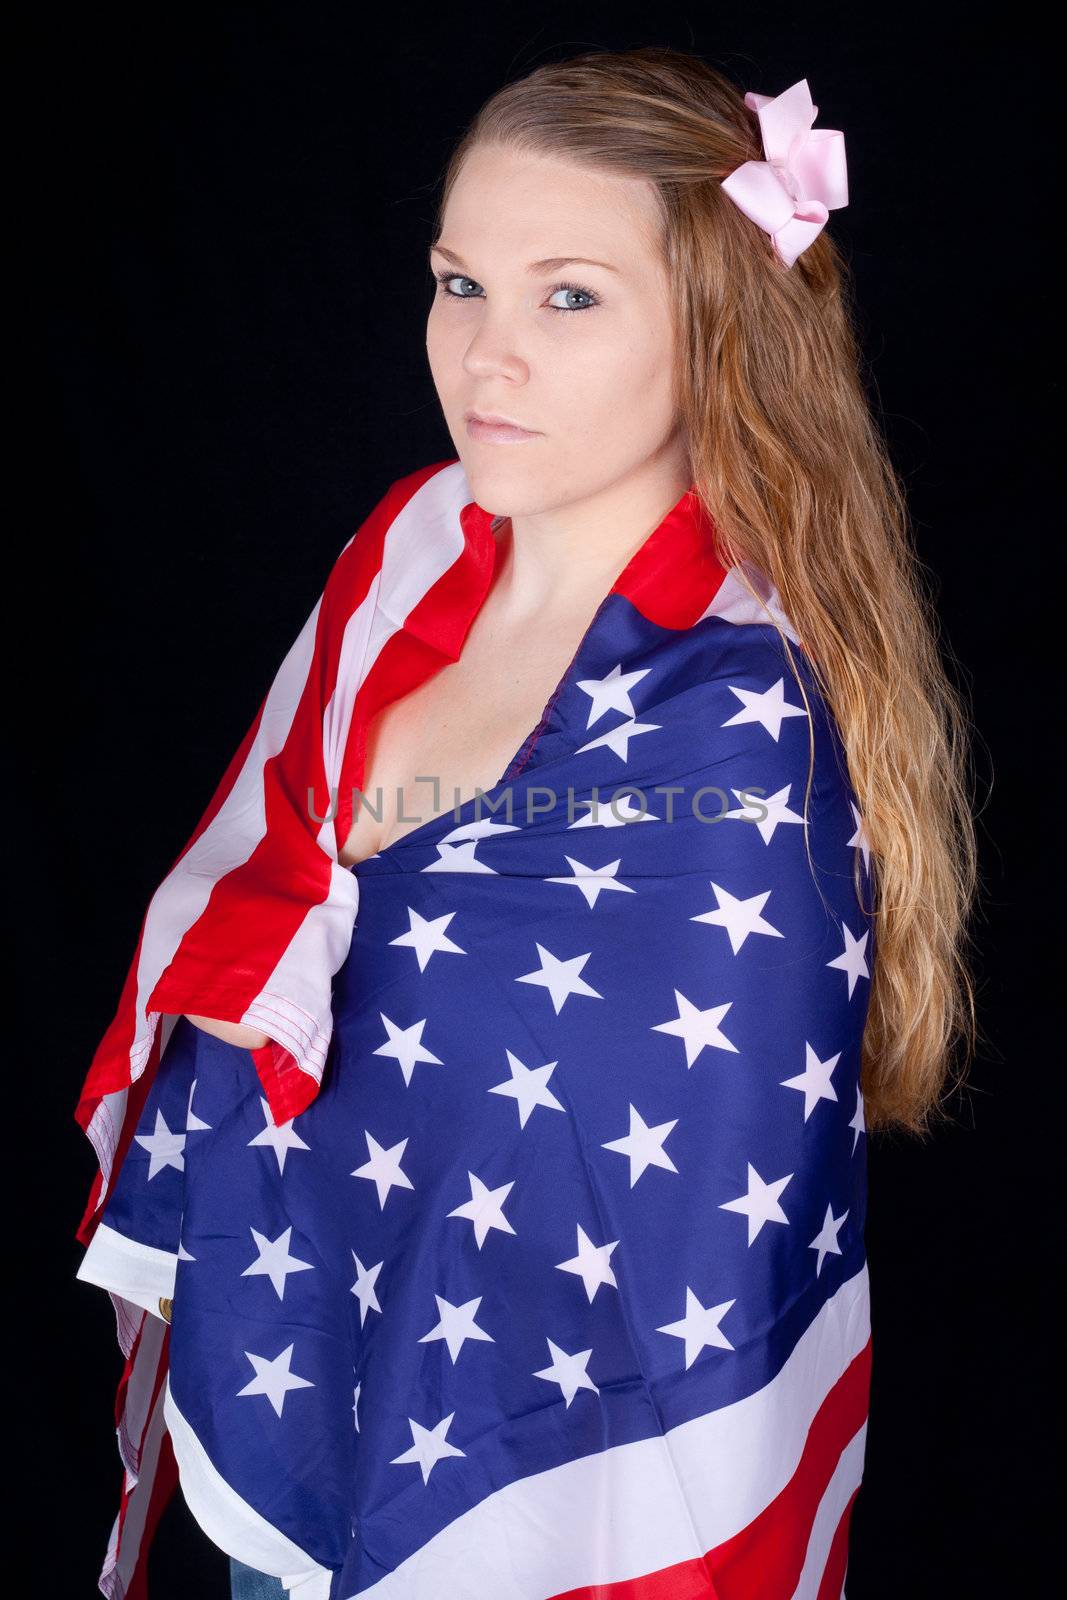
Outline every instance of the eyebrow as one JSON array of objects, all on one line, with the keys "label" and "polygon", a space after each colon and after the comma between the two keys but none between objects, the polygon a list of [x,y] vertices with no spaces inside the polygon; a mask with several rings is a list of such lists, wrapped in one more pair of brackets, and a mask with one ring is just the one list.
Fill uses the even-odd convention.
[{"label": "eyebrow", "polygon": [[[593,265],[616,273],[620,270],[608,263],[589,258],[573,257],[552,257],[530,263],[526,270],[531,274],[557,271],[568,265],[574,264]],[[430,249],[445,256],[456,266],[465,271],[469,270],[466,263],[457,255],[445,247],[435,244]]]}]

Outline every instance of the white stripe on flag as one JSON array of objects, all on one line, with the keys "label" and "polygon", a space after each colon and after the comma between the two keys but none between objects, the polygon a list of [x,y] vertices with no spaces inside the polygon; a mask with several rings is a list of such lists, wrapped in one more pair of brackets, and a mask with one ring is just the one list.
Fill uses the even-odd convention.
[{"label": "white stripe on flag", "polygon": [[177,1259],[177,1255],[128,1238],[115,1229],[100,1222],[76,1272],[76,1278],[107,1289],[160,1318],[159,1297],[173,1298]]},{"label": "white stripe on flag", "polygon": [[825,1491],[814,1520],[803,1569],[791,1600],[817,1600],[832,1542],[847,1504],[860,1483],[862,1477],[867,1426],[865,1422],[842,1452],[835,1470]]},{"label": "white stripe on flag", "polygon": [[[778,1374],[758,1392],[655,1437],[617,1446],[511,1482],[454,1519],[394,1571],[359,1593],[358,1600],[423,1600],[427,1594],[493,1596],[493,1600],[543,1600],[543,1595],[631,1579],[700,1557],[747,1527],[789,1483],[800,1461],[812,1421],[830,1390],[865,1346],[870,1335],[868,1277],[866,1265],[823,1306]],[[168,1391],[167,1417],[186,1499],[196,1520],[220,1547],[261,1572],[308,1574],[324,1570],[243,1500],[219,1474]],[[824,1498],[827,1517],[832,1516],[832,1492],[843,1494],[863,1445],[858,1432]]]},{"label": "white stripe on flag", "polygon": [[455,1573],[464,1573],[464,1595],[494,1594],[494,1600],[542,1600],[543,1595],[631,1579],[700,1557],[746,1528],[789,1483],[801,1458],[810,1425],[823,1400],[870,1338],[868,1277],[866,1265],[824,1305],[775,1378],[755,1394],[652,1438],[616,1447],[513,1482],[458,1517],[393,1572],[361,1592],[357,1600],[419,1600],[428,1593],[456,1593]]},{"label": "white stripe on flag", "polygon": [[256,735],[234,784],[209,825],[163,880],[147,910],[138,966],[135,1018],[137,1034],[131,1054],[131,1076],[139,1078],[150,1048],[158,1013],[146,1018],[145,1005],[159,978],[172,959],[186,933],[203,912],[216,883],[249,858],[266,833],[263,779],[265,762],[284,747],[313,661],[320,597],[271,684]]},{"label": "white stripe on flag", "polygon": [[[256,1570],[288,1579],[289,1587],[326,1577],[326,1588],[320,1592],[328,1596],[331,1573],[265,1519],[230,1487],[214,1466],[173,1399],[168,1376],[164,1410],[178,1467],[182,1492],[192,1514],[211,1540],[227,1553]],[[309,1589],[297,1588],[301,1600],[319,1600],[313,1583]]]}]

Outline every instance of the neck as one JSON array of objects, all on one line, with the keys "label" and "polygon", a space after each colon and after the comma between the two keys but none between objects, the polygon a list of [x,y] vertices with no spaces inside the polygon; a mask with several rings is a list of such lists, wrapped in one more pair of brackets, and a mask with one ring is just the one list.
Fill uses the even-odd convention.
[{"label": "neck", "polygon": [[608,592],[629,561],[690,484],[687,462],[682,468],[617,483],[589,498],[541,512],[505,517],[495,531],[498,557],[493,597],[502,614],[517,623],[547,612],[585,611]]}]

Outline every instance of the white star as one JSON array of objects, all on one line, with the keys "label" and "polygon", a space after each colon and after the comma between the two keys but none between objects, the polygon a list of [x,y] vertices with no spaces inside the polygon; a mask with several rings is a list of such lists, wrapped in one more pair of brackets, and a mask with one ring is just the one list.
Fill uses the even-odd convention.
[{"label": "white star", "polygon": [[632,1189],[649,1165],[654,1165],[676,1173],[677,1169],[662,1147],[665,1139],[677,1124],[677,1119],[652,1127],[648,1126],[631,1102],[629,1106],[630,1118],[630,1130],[627,1136],[603,1144],[603,1148],[625,1154],[630,1160],[630,1185]]},{"label": "white star", "polygon": [[818,1251],[817,1270],[818,1277],[826,1254],[830,1253],[841,1255],[841,1251],[837,1236],[849,1213],[847,1209],[841,1218],[834,1219],[832,1207],[828,1205],[821,1231],[808,1247]]},{"label": "white star", "polygon": [[599,1394],[599,1388],[589,1377],[585,1369],[592,1352],[592,1348],[570,1355],[550,1339],[546,1339],[552,1359],[552,1366],[533,1372],[535,1376],[558,1384],[565,1399],[565,1405],[568,1409],[579,1389],[588,1389]]},{"label": "white star", "polygon": [[622,674],[620,662],[602,679],[593,678],[578,680],[576,686],[591,697],[586,728],[590,727],[611,709],[633,718],[634,709],[628,692],[652,669],[644,669]]},{"label": "white star", "polygon": [[277,1416],[281,1418],[286,1394],[291,1390],[315,1386],[312,1382],[291,1373],[290,1366],[294,1346],[292,1343],[276,1357],[271,1359],[245,1351],[245,1355],[253,1365],[256,1375],[245,1387],[237,1392],[238,1396],[265,1395],[269,1400]]},{"label": "white star", "polygon": [[854,1130],[853,1151],[854,1155],[860,1134],[866,1132],[864,1100],[861,1091],[857,1089],[856,1105],[854,1113],[848,1126]]},{"label": "white star", "polygon": [[580,891],[590,908],[594,907],[599,894],[606,890],[635,893],[632,887],[617,880],[617,873],[621,863],[621,858],[599,869],[591,869],[568,855],[564,857],[574,870],[571,876],[564,875],[545,878],[545,882],[572,885]]},{"label": "white star", "polygon": [[423,1018],[403,1030],[382,1012],[378,1013],[387,1031],[388,1037],[387,1041],[374,1049],[372,1053],[395,1058],[402,1068],[406,1086],[410,1085],[415,1065],[419,1062],[442,1064],[439,1058],[422,1045],[421,1038],[427,1019]]},{"label": "white star", "polygon": [[756,795],[753,790],[731,790],[741,803],[740,808],[722,814],[727,817],[754,823],[765,843],[770,844],[777,827],[785,822],[807,826],[804,817],[792,811],[787,802],[792,784],[786,784],[782,789],[769,796]]},{"label": "white star", "polygon": [[358,1298],[360,1306],[360,1323],[363,1327],[368,1310],[382,1311],[377,1297],[376,1290],[377,1278],[384,1264],[383,1260],[371,1268],[366,1267],[353,1249],[352,1251],[357,1273],[356,1281],[350,1292]]},{"label": "white star", "polygon": [[244,1269],[242,1276],[264,1275],[269,1277],[279,1299],[283,1300],[287,1274],[312,1269],[312,1265],[289,1255],[288,1250],[292,1232],[292,1224],[273,1242],[254,1228],[250,1229],[259,1254],[257,1260]]},{"label": "white star", "polygon": [[752,1164],[748,1162],[748,1193],[723,1204],[719,1208],[741,1213],[748,1218],[748,1246],[752,1245],[765,1223],[770,1222],[788,1224],[788,1218],[777,1201],[794,1174],[788,1175],[769,1184],[762,1179]]},{"label": "white star", "polygon": [[376,1183],[380,1206],[383,1210],[392,1186],[413,1189],[413,1185],[401,1168],[399,1164],[408,1140],[404,1139],[388,1149],[381,1146],[369,1132],[364,1130],[370,1157],[364,1165],[352,1172],[352,1176],[366,1178]]},{"label": "white star", "polygon": [[353,1415],[355,1431],[360,1431],[359,1427],[358,1408],[361,1388],[361,1384],[357,1384],[354,1388]]},{"label": "white star", "polygon": [[135,1135],[136,1142],[149,1151],[150,1161],[147,1181],[151,1181],[160,1171],[172,1166],[180,1172],[184,1171],[184,1148],[187,1134],[169,1129],[161,1110],[157,1106],[154,1132],[149,1135]]},{"label": "white star", "polygon": [[538,1105],[564,1112],[565,1108],[547,1087],[548,1080],[558,1063],[554,1061],[534,1069],[527,1068],[510,1050],[506,1050],[511,1073],[511,1078],[489,1088],[487,1092],[495,1093],[515,1099],[519,1108],[520,1127],[524,1128],[533,1109]]},{"label": "white star", "polygon": [[804,1118],[805,1124],[820,1098],[837,1102],[838,1098],[830,1080],[833,1072],[840,1058],[840,1051],[825,1061],[821,1061],[810,1044],[805,1041],[805,1071],[801,1074],[781,1082],[781,1085],[804,1093]]},{"label": "white star", "polygon": [[629,762],[629,739],[650,731],[657,731],[661,725],[640,723],[631,716],[625,721],[602,733],[576,750],[575,755],[603,746],[610,749],[625,762]]},{"label": "white star", "polygon": [[685,1366],[687,1371],[705,1345],[731,1350],[733,1346],[720,1329],[719,1324],[726,1313],[736,1301],[732,1299],[712,1307],[703,1307],[692,1289],[687,1285],[685,1316],[677,1322],[659,1327],[656,1331],[683,1339],[685,1343]]},{"label": "white star", "polygon": [[808,713],[803,707],[798,707],[786,702],[784,696],[784,678],[779,678],[776,684],[761,693],[731,685],[730,689],[742,702],[742,709],[723,723],[723,727],[740,724],[758,722],[778,741],[783,720],[788,717],[807,717]]},{"label": "white star", "polygon": [[410,930],[388,942],[393,946],[411,947],[415,950],[420,972],[424,971],[432,954],[442,952],[467,954],[462,948],[447,937],[445,930],[456,913],[450,912],[432,920],[425,919],[410,905],[408,909]]},{"label": "white star", "polygon": [[186,1125],[186,1132],[210,1130],[211,1126],[195,1115],[192,1109],[192,1103],[198,1079],[194,1078],[191,1083],[187,1110]]},{"label": "white star", "polygon": [[189,1253],[186,1249],[183,1242],[180,1239],[177,1254],[177,1260],[195,1261],[197,1259]]},{"label": "white star", "polygon": [[690,920],[726,928],[733,954],[737,954],[750,934],[756,933],[783,938],[783,934],[760,915],[770,895],[770,890],[746,899],[736,898],[723,888],[712,882],[711,886],[717,898],[718,909],[693,916]]},{"label": "white star", "polygon": [[[458,842],[483,840],[502,833],[519,831],[519,825],[511,822],[501,822],[496,820],[493,814],[489,813],[458,825],[447,833],[441,842],[450,844]],[[454,792],[458,802],[458,790]]]},{"label": "white star", "polygon": [[497,875],[493,869],[475,856],[478,839],[471,839],[455,844],[441,842],[437,843],[438,859],[430,863],[421,870],[425,872],[448,872],[477,873]]},{"label": "white star", "polygon": [[471,1199],[447,1213],[449,1217],[465,1218],[473,1221],[477,1245],[480,1250],[488,1233],[493,1228],[513,1234],[516,1232],[502,1212],[502,1205],[513,1187],[514,1179],[492,1191],[472,1171],[467,1173],[471,1189]]},{"label": "white star", "polygon": [[535,942],[541,961],[541,968],[518,977],[514,980],[542,986],[549,991],[555,1011],[558,1015],[565,1001],[571,994],[602,998],[601,994],[585,982],[579,975],[592,952],[567,959],[559,959],[539,943]]},{"label": "white star", "polygon": [[290,1149],[308,1150],[309,1147],[296,1132],[291,1119],[279,1125],[275,1125],[267,1098],[259,1096],[265,1122],[265,1128],[248,1142],[249,1147],[256,1146],[268,1146],[273,1149],[278,1162],[279,1173],[283,1173],[286,1156]]},{"label": "white star", "polygon": [[455,1416],[454,1411],[444,1418],[430,1431],[410,1417],[407,1419],[412,1431],[413,1443],[409,1450],[391,1460],[391,1464],[403,1464],[414,1462],[419,1465],[425,1486],[435,1462],[446,1457],[463,1457],[466,1453],[446,1441],[445,1436]]},{"label": "white star", "polygon": [[613,1241],[601,1246],[594,1246],[581,1225],[577,1225],[578,1254],[569,1260],[556,1264],[558,1270],[569,1272],[582,1278],[589,1303],[593,1302],[597,1289],[602,1285],[617,1287],[615,1276],[609,1264],[611,1255],[620,1241]]},{"label": "white star", "polygon": [[856,941],[846,923],[842,923],[845,942],[845,947],[842,953],[825,964],[830,967],[838,968],[846,972],[848,977],[848,995],[850,999],[856,982],[859,977],[869,977],[868,967],[863,953],[870,933],[865,931],[860,939]]},{"label": "white star", "polygon": [[577,801],[579,807],[587,808],[587,814],[568,825],[571,829],[592,826],[614,827],[628,825],[634,822],[653,822],[661,820],[640,804],[631,792],[615,795],[606,800],[600,800],[598,787],[594,786],[593,799]]},{"label": "white star", "polygon": [[865,869],[869,872],[869,864],[871,849],[870,841],[865,829],[864,821],[860,812],[854,802],[850,800],[849,802],[856,828],[853,834],[847,841],[847,846],[855,846],[861,849]]},{"label": "white star", "polygon": [[721,1031],[718,1025],[734,1003],[729,1002],[702,1011],[676,989],[674,995],[678,1010],[678,1018],[653,1025],[652,1030],[680,1037],[684,1040],[687,1065],[689,1069],[705,1047],[725,1050],[737,1054],[737,1048]]},{"label": "white star", "polygon": [[477,1325],[474,1318],[483,1297],[479,1296],[457,1307],[439,1294],[435,1294],[440,1321],[417,1341],[426,1342],[444,1338],[454,1365],[466,1339],[495,1342],[490,1334]]}]

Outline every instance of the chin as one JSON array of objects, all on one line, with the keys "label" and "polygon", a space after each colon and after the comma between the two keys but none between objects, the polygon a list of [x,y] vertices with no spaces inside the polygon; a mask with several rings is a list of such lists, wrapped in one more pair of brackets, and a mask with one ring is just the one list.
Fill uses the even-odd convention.
[{"label": "chin", "polygon": [[[459,454],[474,499],[483,509],[496,515],[516,515],[533,514],[544,509],[549,486],[543,462],[537,465],[492,458],[492,451],[496,450],[503,458],[509,447],[491,446],[483,449],[465,447]],[[515,447],[516,455],[526,450],[527,446]]]}]

